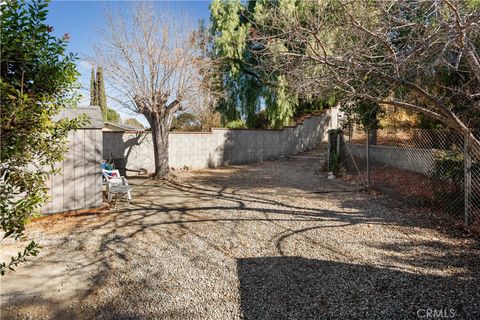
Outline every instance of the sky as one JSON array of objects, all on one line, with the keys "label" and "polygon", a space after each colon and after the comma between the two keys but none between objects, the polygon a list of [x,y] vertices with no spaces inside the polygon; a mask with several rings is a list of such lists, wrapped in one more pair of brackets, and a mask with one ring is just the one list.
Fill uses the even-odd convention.
[{"label": "sky", "polygon": [[[80,92],[84,97],[80,104],[83,105],[88,105],[90,101],[90,94],[88,89],[90,85],[91,65],[81,58],[85,59],[93,54],[93,45],[99,42],[98,31],[103,25],[104,21],[104,12],[106,8],[111,6],[120,8],[122,10],[127,10],[129,5],[131,5],[131,1],[77,1],[53,0],[49,6],[49,13],[47,17],[47,24],[53,26],[55,35],[61,37],[67,32],[70,36],[70,41],[68,47],[69,51],[77,54],[80,59],[77,63],[78,70],[81,74],[79,80],[83,88]],[[180,14],[190,17],[195,24],[199,19],[209,20],[209,1],[179,1],[156,1],[157,5],[171,12]],[[129,111],[121,108],[113,101],[107,97],[107,105],[119,112],[123,120],[127,118],[135,118],[145,124],[147,123],[143,116],[136,115]],[[107,96],[115,94],[109,91],[108,83],[106,83]]]}]

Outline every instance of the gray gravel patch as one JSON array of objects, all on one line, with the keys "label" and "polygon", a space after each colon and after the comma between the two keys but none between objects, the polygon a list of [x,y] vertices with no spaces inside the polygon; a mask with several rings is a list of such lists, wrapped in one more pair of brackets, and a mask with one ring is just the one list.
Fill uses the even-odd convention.
[{"label": "gray gravel patch", "polygon": [[[2,279],[1,296],[2,319],[317,319],[417,319],[425,309],[455,311],[455,319],[480,319],[480,248],[478,240],[467,236],[457,230],[448,231],[431,215],[419,213],[413,214],[399,208],[394,209],[384,204],[389,199],[368,194],[338,180],[330,181],[317,170],[321,164],[321,156],[314,152],[292,158],[258,164],[210,170],[179,172],[175,181],[165,183],[149,180],[131,179],[134,189],[134,201],[130,207],[120,204],[120,211],[99,215],[40,221],[30,224],[26,233],[44,246],[41,255]],[[19,244],[2,244],[2,252],[15,252]]]}]

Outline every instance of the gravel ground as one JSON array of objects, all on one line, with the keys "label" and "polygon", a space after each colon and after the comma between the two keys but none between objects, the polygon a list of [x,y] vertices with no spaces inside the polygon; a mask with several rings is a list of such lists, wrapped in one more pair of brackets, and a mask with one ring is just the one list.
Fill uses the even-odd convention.
[{"label": "gravel ground", "polygon": [[[119,211],[98,215],[41,220],[30,224],[27,231],[28,236],[39,240],[44,247],[39,257],[2,278],[1,319],[321,319],[416,319],[429,314],[455,315],[454,319],[480,319],[480,242],[434,216],[393,208],[389,199],[356,190],[350,185],[337,180],[331,181],[317,171],[321,161],[317,153],[308,153],[287,159],[252,165],[210,170],[178,172],[175,182],[162,183],[149,180],[129,179],[134,186],[134,203],[129,207],[122,203]],[[2,244],[2,256],[15,252],[19,244]]]}]

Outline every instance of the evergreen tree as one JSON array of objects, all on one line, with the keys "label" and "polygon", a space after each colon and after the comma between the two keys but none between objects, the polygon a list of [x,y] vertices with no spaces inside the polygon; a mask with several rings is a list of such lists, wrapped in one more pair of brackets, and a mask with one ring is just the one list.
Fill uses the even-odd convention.
[{"label": "evergreen tree", "polygon": [[101,109],[104,119],[106,119],[107,111],[107,106],[105,88],[103,73],[103,69],[100,65],[97,70],[96,83],[96,90],[97,102]]},{"label": "evergreen tree", "polygon": [[91,98],[91,105],[99,105],[102,112],[103,120],[109,122],[120,123],[120,115],[113,109],[107,107],[106,102],[106,98],[105,87],[104,82],[103,71],[102,67],[98,67],[96,77],[94,69],[92,68],[90,88]]},{"label": "evergreen tree", "polygon": [[106,110],[106,114],[103,117],[104,121],[115,123],[121,123],[121,118],[118,112],[115,110],[111,108],[107,108]]},{"label": "evergreen tree", "polygon": [[[219,71],[225,98],[219,101],[217,109],[222,115],[223,122],[228,122],[240,119],[244,119],[249,128],[258,127],[264,121],[263,116],[268,120],[268,126],[274,128],[290,124],[294,116],[305,110],[305,103],[310,109],[318,110],[322,108],[321,102],[305,99],[300,100],[297,94],[292,92],[287,78],[281,71],[265,72],[256,56],[256,52],[263,50],[264,45],[256,36],[258,25],[272,9],[299,14],[307,13],[310,7],[302,2],[288,1],[251,0],[247,1],[213,0],[210,6],[211,31],[213,40],[211,45],[214,57],[221,62]],[[262,32],[269,33],[275,35],[276,29],[262,26]],[[287,46],[282,46],[282,50],[288,50]]]},{"label": "evergreen tree", "polygon": [[90,97],[91,95],[90,105],[97,105],[98,101],[97,102],[96,89],[96,85],[95,72],[93,66],[91,72],[90,91]]}]

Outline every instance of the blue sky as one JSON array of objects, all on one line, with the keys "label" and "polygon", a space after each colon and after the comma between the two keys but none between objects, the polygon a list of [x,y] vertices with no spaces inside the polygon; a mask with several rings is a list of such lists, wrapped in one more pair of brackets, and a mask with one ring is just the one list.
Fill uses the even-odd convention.
[{"label": "blue sky", "polygon": [[[67,32],[71,38],[68,48],[70,51],[78,54],[79,58],[90,56],[92,55],[92,46],[99,41],[97,29],[98,31],[103,24],[103,20],[105,8],[111,6],[118,7],[123,10],[130,5],[129,1],[67,1],[53,0],[49,6],[49,12],[47,20],[48,24],[54,27],[54,34],[60,37]],[[195,23],[202,18],[208,22],[209,18],[209,1],[156,1],[158,5],[173,13],[181,13],[190,17]],[[87,62],[78,61],[78,70],[81,74],[80,81],[83,87],[88,88],[90,83],[90,77],[91,67]],[[134,117],[146,124],[142,116],[133,116],[129,111],[118,108],[113,101],[108,101],[108,105],[118,111],[123,119]],[[81,91],[85,98],[81,104],[84,105],[89,104],[89,93],[87,89]],[[106,85],[108,91],[108,82]]]}]

